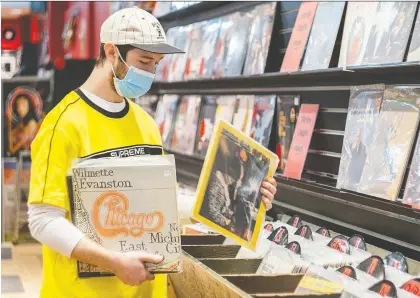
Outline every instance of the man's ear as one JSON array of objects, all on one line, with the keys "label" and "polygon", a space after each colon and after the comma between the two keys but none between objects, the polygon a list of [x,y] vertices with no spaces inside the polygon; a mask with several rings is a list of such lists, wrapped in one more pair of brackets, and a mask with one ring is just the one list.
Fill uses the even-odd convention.
[{"label": "man's ear", "polygon": [[111,61],[111,64],[114,64],[116,59],[118,58],[118,53],[117,53],[115,45],[114,45],[111,43],[105,43],[104,46],[104,50],[105,56],[110,63]]}]

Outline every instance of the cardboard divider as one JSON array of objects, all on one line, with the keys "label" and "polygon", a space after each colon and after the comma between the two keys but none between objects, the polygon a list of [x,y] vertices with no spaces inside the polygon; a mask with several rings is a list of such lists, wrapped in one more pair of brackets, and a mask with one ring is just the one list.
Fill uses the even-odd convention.
[{"label": "cardboard divider", "polygon": [[181,244],[184,245],[218,245],[216,244],[222,245],[226,238],[222,235],[210,234],[206,235],[204,234],[202,235],[181,235]]},{"label": "cardboard divider", "polygon": [[255,274],[263,259],[243,259],[221,258],[200,258],[198,260],[213,270],[217,273],[221,275],[234,274]]},{"label": "cardboard divider", "polygon": [[241,246],[237,245],[185,245],[181,248],[191,255],[196,258],[235,258],[238,253]]},{"label": "cardboard divider", "polygon": [[244,291],[250,294],[261,294],[284,293],[293,293],[301,280],[304,274],[278,275],[240,275],[222,275],[225,279]]}]

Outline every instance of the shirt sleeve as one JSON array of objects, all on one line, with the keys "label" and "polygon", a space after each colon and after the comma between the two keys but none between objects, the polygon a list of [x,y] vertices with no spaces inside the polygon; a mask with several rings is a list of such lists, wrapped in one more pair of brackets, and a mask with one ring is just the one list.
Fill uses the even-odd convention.
[{"label": "shirt sleeve", "polygon": [[66,122],[65,119],[59,119],[55,122],[41,128],[31,146],[31,158],[32,160],[30,186],[28,204],[49,204],[63,209],[69,212],[70,208],[66,179],[67,174],[74,161],[78,156],[77,143],[77,136],[73,127]]}]

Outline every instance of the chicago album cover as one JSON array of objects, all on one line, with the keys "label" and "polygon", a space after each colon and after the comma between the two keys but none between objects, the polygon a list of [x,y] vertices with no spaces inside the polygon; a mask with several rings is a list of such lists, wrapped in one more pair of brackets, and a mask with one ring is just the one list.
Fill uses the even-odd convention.
[{"label": "chicago album cover", "polygon": [[420,14],[417,14],[417,17],[415,22],[414,29],[411,41],[407,58],[407,61],[420,61]]},{"label": "chicago album cover", "polygon": [[360,182],[358,191],[365,194],[389,200],[395,201],[398,197],[416,134],[420,115],[419,111],[420,105],[420,88],[415,86],[392,86],[385,89],[384,97],[379,116],[378,124],[373,137],[373,141],[371,146],[367,148],[367,155],[366,162]]},{"label": "chicago album cover", "polygon": [[312,26],[301,69],[304,70],[310,70],[325,69],[329,68],[331,59],[343,15],[346,2],[319,2]]},{"label": "chicago album cover", "polygon": [[371,29],[374,23],[378,2],[348,2],[347,7],[346,16],[342,40],[339,61],[339,67],[362,65]]},{"label": "chicago album cover", "polygon": [[403,203],[406,204],[411,205],[413,208],[420,209],[420,137],[418,137],[412,161],[410,167],[409,173],[406,185],[403,199]]},{"label": "chicago album cover", "polygon": [[343,142],[339,172],[337,183],[337,188],[342,188],[354,191],[357,191],[366,161],[367,153],[367,149],[372,145],[374,133],[377,128],[377,124],[379,119],[379,114],[385,87],[383,84],[376,85],[356,86],[351,88],[349,105],[346,123],[346,127]]},{"label": "chicago album cover", "polygon": [[413,27],[414,18],[418,2],[379,2],[377,8],[375,19],[369,36],[363,61],[363,65],[375,64],[394,63],[402,62],[408,45],[408,41]]},{"label": "chicago album cover", "polygon": [[214,127],[217,108],[217,96],[203,96],[203,102],[200,114],[200,118],[198,130],[196,150],[197,154],[201,156],[205,156],[206,155],[209,144]]},{"label": "chicago album cover", "polygon": [[221,120],[217,125],[212,137],[200,177],[197,192],[197,198],[193,213],[195,219],[205,224],[215,231],[232,239],[248,249],[255,251],[258,238],[264,222],[265,212],[265,206],[261,202],[261,184],[265,179],[274,175],[278,162],[278,157],[270,151],[226,122]]},{"label": "chicago album cover", "polygon": [[253,117],[251,128],[251,132],[250,136],[255,140],[262,145],[267,148],[268,147],[271,134],[273,120],[274,116],[276,99],[276,95],[261,95],[257,96],[256,95]]},{"label": "chicago album cover", "polygon": [[318,2],[303,2],[300,7],[297,17],[287,49],[281,67],[280,72],[293,72],[299,70],[301,60],[307,44],[308,39],[312,26],[313,21],[317,8]]},{"label": "chicago album cover", "polygon": [[276,147],[276,152],[280,160],[279,165],[279,169],[280,174],[284,174],[284,172],[287,162],[289,152],[292,141],[297,120],[297,116],[299,111],[300,99],[299,95],[281,95],[277,97],[277,109],[278,131],[278,141]]},{"label": "chicago album cover", "polygon": [[239,95],[236,99],[235,113],[233,117],[233,126],[244,133],[248,136],[250,136],[253,117],[254,108],[255,100],[255,95]]},{"label": "chicago album cover", "polygon": [[250,34],[250,39],[248,45],[246,60],[245,59],[244,75],[251,75],[264,73],[269,48],[270,44],[274,20],[276,6],[276,2],[269,2],[269,3],[258,5],[255,9]]}]

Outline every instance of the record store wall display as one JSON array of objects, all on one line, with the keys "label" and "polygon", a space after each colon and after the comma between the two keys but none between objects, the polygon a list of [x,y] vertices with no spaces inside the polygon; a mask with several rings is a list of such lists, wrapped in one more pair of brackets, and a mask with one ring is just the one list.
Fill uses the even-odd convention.
[{"label": "record store wall display", "polygon": [[412,30],[414,18],[417,6],[417,2],[411,1],[413,2],[379,2],[377,8],[373,23],[370,32],[363,61],[363,65],[372,64],[397,63],[403,61],[404,55],[408,45],[408,41]]},{"label": "record store wall display", "polygon": [[337,188],[343,188],[357,192],[367,157],[367,149],[372,145],[373,139],[376,129],[385,86],[381,84],[380,85],[362,86],[352,87],[351,92],[343,144],[337,184]]},{"label": "record store wall display", "polygon": [[411,205],[416,209],[420,209],[420,137],[418,137],[412,161],[409,172],[408,179],[406,185],[403,199],[403,203]]},{"label": "record store wall display", "polygon": [[346,2],[319,2],[312,26],[304,58],[301,69],[304,70],[310,70],[325,69],[329,68],[332,54],[333,52],[341,22]]},{"label": "record store wall display", "polygon": [[417,17],[415,23],[411,41],[407,58],[407,61],[420,61],[420,15],[418,12]]},{"label": "record store wall display", "polygon": [[385,199],[395,201],[398,196],[411,152],[418,127],[420,116],[420,87],[404,86],[388,87],[385,91],[378,122],[373,138],[373,142],[371,146],[367,148],[367,157],[366,162],[360,182],[359,188],[359,192]]},{"label": "record store wall display", "polygon": [[6,157],[17,157],[20,151],[30,151],[30,146],[38,131],[45,115],[49,110],[52,97],[52,85],[51,81],[47,80],[32,81],[28,80],[27,82],[21,80],[17,81],[10,80],[2,80],[3,105],[5,109],[3,131],[3,138],[4,142],[2,156]]},{"label": "record store wall display", "polygon": [[308,39],[312,26],[313,21],[317,8],[318,2],[303,2],[300,7],[299,11],[287,49],[284,59],[281,66],[280,72],[293,72],[299,70],[301,60],[305,49],[307,44]]},{"label": "record store wall display", "polygon": [[274,175],[278,162],[277,156],[261,145],[226,122],[221,120],[217,125],[210,144],[202,170],[197,189],[197,198],[193,214],[195,219],[205,224],[215,231],[232,239],[245,247],[255,251],[257,242],[265,216],[265,206],[261,202],[261,195],[260,188],[263,180]]}]

